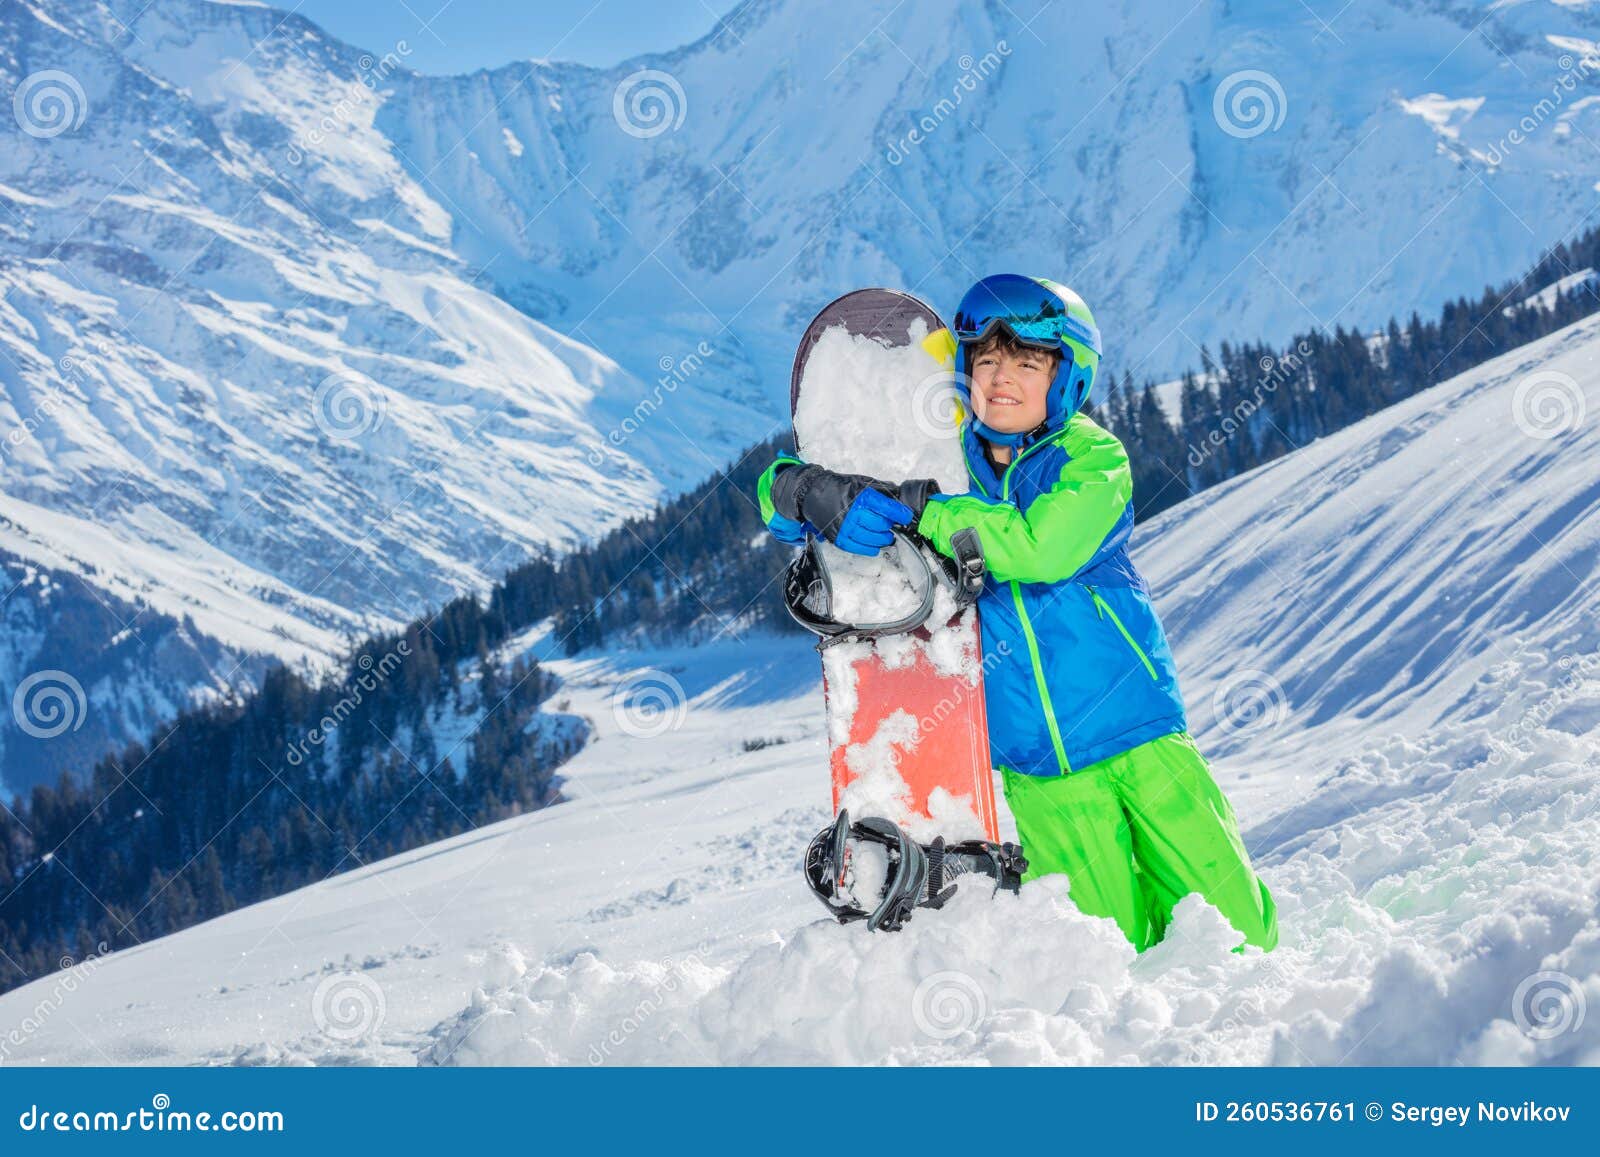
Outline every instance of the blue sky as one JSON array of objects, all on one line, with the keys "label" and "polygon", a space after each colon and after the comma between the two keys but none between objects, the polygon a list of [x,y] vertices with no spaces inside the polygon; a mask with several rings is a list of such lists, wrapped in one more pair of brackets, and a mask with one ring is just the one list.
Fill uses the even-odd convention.
[{"label": "blue sky", "polygon": [[[711,31],[721,15],[735,6],[732,0],[309,0],[302,0],[297,11],[345,40],[364,48],[387,51],[404,39],[411,50],[406,65],[425,74],[460,73],[534,57],[567,60],[605,66],[645,52],[671,49]],[[294,9],[294,0],[268,0],[281,8]]]}]

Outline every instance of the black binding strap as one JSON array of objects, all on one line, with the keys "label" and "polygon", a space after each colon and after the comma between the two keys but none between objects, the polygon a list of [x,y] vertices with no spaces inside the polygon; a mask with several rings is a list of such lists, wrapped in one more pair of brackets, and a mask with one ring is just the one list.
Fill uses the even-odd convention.
[{"label": "black binding strap", "polygon": [[[995,889],[1017,892],[1028,864],[1019,845],[972,840],[948,846],[941,836],[926,846],[916,843],[895,823],[879,817],[867,817],[852,823],[847,810],[841,810],[833,824],[817,833],[808,846],[804,861],[804,872],[812,891],[839,923],[865,921],[869,930],[899,931],[917,908],[942,908],[956,892],[955,879],[968,875],[989,877]],[[852,854],[851,841],[869,841],[887,848],[891,871],[876,901],[853,895],[846,885]]]},{"label": "black binding strap", "polygon": [[[951,537],[952,559],[933,551],[924,539],[899,529],[895,530],[897,554],[919,590],[919,602],[914,610],[898,619],[868,624],[845,623],[833,616],[832,580],[818,540],[812,536],[785,572],[784,589],[786,609],[801,626],[819,637],[819,647],[910,632],[923,625],[932,611],[936,581],[944,581],[952,590],[958,610],[971,605],[983,589],[987,572],[981,542],[975,528],[964,528]],[[930,564],[929,553],[937,562]]]}]

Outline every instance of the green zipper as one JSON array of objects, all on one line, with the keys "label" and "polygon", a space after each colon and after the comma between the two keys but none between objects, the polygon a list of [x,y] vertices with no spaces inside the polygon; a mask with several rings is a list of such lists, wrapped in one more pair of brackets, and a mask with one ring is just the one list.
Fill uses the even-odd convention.
[{"label": "green zipper", "polygon": [[[1011,580],[1010,584],[1014,601],[1029,652],[1040,703],[1060,767],[1061,774],[1071,774],[1072,768],[1067,757],[1046,683],[1035,633],[1025,608],[1018,580]],[[1008,500],[1011,471],[1030,453],[1053,440],[1054,435],[1040,440],[1012,459],[1002,476],[1002,500]]]},{"label": "green zipper", "polygon": [[1152,680],[1159,681],[1157,671],[1145,652],[1126,629],[1114,611],[1093,586],[1085,586],[1097,608],[1097,613],[1102,620],[1108,615],[1117,630],[1139,658]]},{"label": "green zipper", "polygon": [[981,480],[979,479],[965,455],[963,455],[965,465],[969,476],[977,487],[979,491],[987,497],[988,493]]},{"label": "green zipper", "polygon": [[1046,445],[1051,444],[1066,430],[1064,429],[1046,436],[1024,450],[1021,454],[1014,456],[1012,461],[1008,464],[1001,477],[1002,489],[1001,500],[1007,500],[1009,495],[1009,478],[1015,467],[1029,455]]},{"label": "green zipper", "polygon": [[1040,702],[1062,774],[1069,774],[1071,770],[1046,684],[1036,638],[1029,618],[1025,609],[1018,580],[1011,580],[1010,584],[1016,609],[1018,613],[1029,652]]}]

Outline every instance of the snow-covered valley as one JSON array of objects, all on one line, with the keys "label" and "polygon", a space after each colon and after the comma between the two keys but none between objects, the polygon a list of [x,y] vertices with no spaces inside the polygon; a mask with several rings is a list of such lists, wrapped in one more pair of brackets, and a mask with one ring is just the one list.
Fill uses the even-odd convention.
[{"label": "snow-covered valley", "polygon": [[[0,1036],[6,1063],[746,1063],[887,1062],[1304,1064],[1600,1062],[1600,907],[1600,626],[1594,615],[1600,547],[1600,318],[1569,327],[1184,504],[1137,531],[1134,550],[1173,638],[1196,735],[1231,795],[1263,877],[1279,900],[1283,942],[1273,954],[1232,954],[1228,927],[1197,898],[1184,902],[1168,942],[1137,960],[1110,923],[1079,916],[1048,879],[993,901],[970,887],[943,913],[920,913],[903,934],[877,936],[826,922],[796,872],[803,841],[826,820],[826,751],[814,657],[795,639],[726,639],[704,647],[550,660],[565,682],[555,708],[588,717],[599,737],[565,767],[567,803],[393,858],[0,996]],[[535,631],[513,645],[538,651],[549,643]]]}]

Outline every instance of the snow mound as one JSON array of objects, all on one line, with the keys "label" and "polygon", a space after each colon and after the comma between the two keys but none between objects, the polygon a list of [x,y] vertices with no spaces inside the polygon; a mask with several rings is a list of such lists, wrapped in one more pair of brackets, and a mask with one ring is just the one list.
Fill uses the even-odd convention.
[{"label": "snow mound", "polygon": [[477,988],[466,1011],[434,1032],[435,1041],[419,1055],[419,1064],[441,1066],[590,1064],[671,1062],[704,1064],[709,1058],[696,1055],[697,1042],[684,1034],[680,1025],[697,1000],[713,989],[722,974],[706,965],[698,954],[613,968],[594,951],[584,950],[565,963],[545,965],[494,991]]},{"label": "snow mound", "polygon": [[590,950],[476,992],[468,1008],[435,1029],[420,1061],[432,1064],[1377,1064],[1600,1063],[1600,1023],[1585,1014],[1600,992],[1600,743],[1542,728],[1512,747],[1486,745],[1484,731],[1459,730],[1424,742],[1390,739],[1324,782],[1305,807],[1345,817],[1298,835],[1264,860],[1264,874],[1279,901],[1284,940],[1276,952],[1234,951],[1241,938],[1197,895],[1181,902],[1166,942],[1138,958],[1111,921],[1084,916],[1071,904],[1063,876],[1034,881],[1015,899],[968,883],[943,912],[922,912],[899,934],[873,934],[820,919],[720,966],[702,948],[682,958],[611,964]]}]

